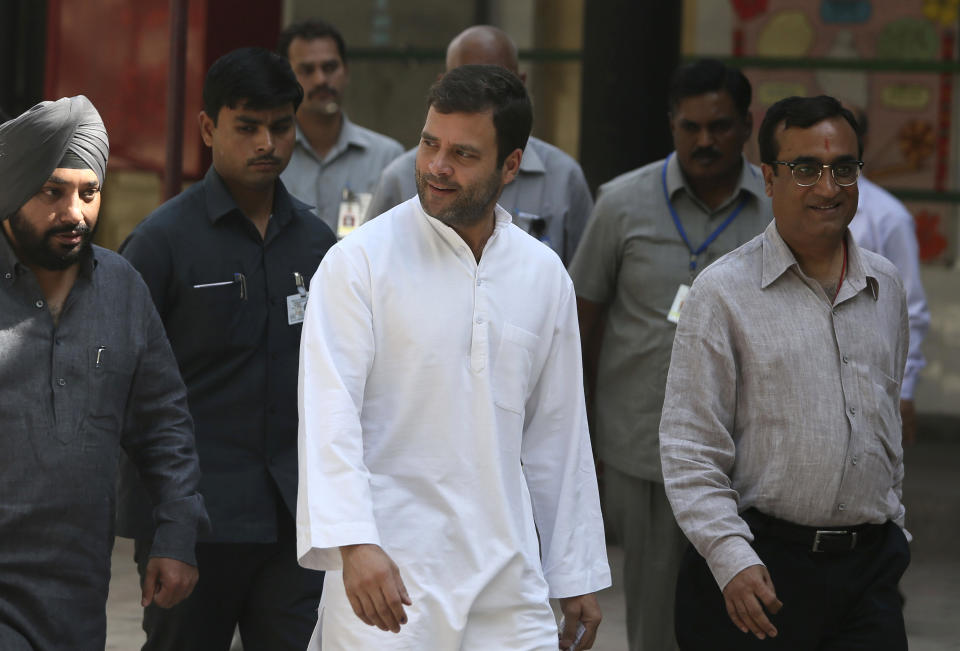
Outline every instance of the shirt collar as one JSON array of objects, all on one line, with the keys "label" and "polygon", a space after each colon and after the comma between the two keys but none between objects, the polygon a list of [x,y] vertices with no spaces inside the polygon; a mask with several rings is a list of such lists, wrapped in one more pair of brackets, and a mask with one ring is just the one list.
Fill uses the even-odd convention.
[{"label": "shirt collar", "polygon": [[[879,283],[848,229],[845,235],[845,240],[847,247],[847,263],[842,285],[837,300],[840,302],[868,288],[874,300],[879,298]],[[794,255],[777,230],[776,221],[772,220],[764,231],[762,242],[762,263],[761,288],[765,289],[796,264],[798,271],[799,266]]]},{"label": "shirt collar", "polygon": [[298,124],[295,125],[297,144],[309,155],[315,159],[325,163],[332,160],[351,147],[365,149],[371,144],[367,135],[349,119],[345,112],[341,112],[341,128],[336,142],[324,158],[320,159],[312,147]]},{"label": "shirt collar", "polygon": [[519,168],[519,172],[535,174],[545,174],[546,170],[545,166],[537,151],[533,148],[528,140],[527,146],[524,149]]},{"label": "shirt collar", "polygon": [[[216,223],[225,216],[233,212],[242,213],[232,197],[224,182],[212,165],[204,176],[204,193],[208,218],[212,223]],[[273,207],[271,220],[276,220],[277,226],[285,226],[292,218],[293,206],[290,196],[282,182],[278,178],[275,183]]]},{"label": "shirt collar", "polygon": [[[465,243],[458,233],[451,227],[439,220],[427,214],[423,208],[417,195],[413,200],[417,214],[455,251],[458,247],[465,246]],[[488,243],[501,231],[512,223],[512,218],[510,213],[498,204],[495,205],[495,223],[494,232],[488,241]]]},{"label": "shirt collar", "polygon": [[[741,170],[736,189],[732,194],[714,213],[724,210],[730,203],[740,196],[742,192],[746,191],[758,198],[762,197],[765,192],[763,178],[741,153]],[[670,154],[667,166],[666,182],[668,195],[672,198],[676,192],[682,189],[695,201],[699,204],[701,203],[687,183],[682,171],[675,151]]]}]

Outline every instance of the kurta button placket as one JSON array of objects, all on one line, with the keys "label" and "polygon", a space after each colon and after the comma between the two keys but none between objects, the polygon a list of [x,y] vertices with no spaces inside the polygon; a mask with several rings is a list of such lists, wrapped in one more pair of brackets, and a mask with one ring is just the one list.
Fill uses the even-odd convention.
[{"label": "kurta button placket", "polygon": [[35,303],[35,307],[39,309],[43,308],[45,304],[43,300],[42,299],[38,299]]}]

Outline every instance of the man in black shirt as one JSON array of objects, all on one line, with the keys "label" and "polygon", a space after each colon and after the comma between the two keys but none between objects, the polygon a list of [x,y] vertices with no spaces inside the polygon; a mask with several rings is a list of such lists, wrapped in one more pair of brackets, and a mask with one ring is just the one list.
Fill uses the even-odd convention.
[{"label": "man in black shirt", "polygon": [[[205,143],[212,148],[213,165],[203,180],[157,209],[138,226],[121,247],[121,253],[142,273],[163,321],[188,390],[188,402],[194,419],[202,474],[200,490],[207,502],[214,531],[199,543],[197,553],[202,578],[192,596],[172,611],[147,608],[143,620],[148,639],[145,649],[226,651],[238,624],[246,651],[304,649],[314,628],[323,575],[297,565],[294,519],[297,485],[297,383],[299,338],[309,280],[327,249],[335,243],[334,233],[303,204],[289,195],[278,177],[290,159],[295,140],[294,115],[303,93],[286,60],[265,50],[245,47],[225,55],[211,66],[204,87],[200,128]],[[136,536],[138,565],[151,531],[143,526],[135,479],[128,471],[121,486],[122,534]]]}]

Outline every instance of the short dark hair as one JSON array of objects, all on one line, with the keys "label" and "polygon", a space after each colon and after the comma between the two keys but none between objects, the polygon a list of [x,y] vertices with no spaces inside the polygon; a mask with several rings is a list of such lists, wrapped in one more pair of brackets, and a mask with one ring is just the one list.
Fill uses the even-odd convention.
[{"label": "short dark hair", "polygon": [[501,168],[506,158],[512,151],[525,148],[533,123],[532,105],[524,85],[517,75],[498,65],[471,65],[459,66],[447,72],[430,87],[426,106],[444,114],[455,113],[478,113],[492,109],[497,141],[497,166]]},{"label": "short dark hair", "polygon": [[216,60],[208,70],[203,89],[203,109],[216,125],[220,109],[225,106],[232,109],[242,105],[252,110],[262,110],[292,104],[295,112],[303,98],[303,91],[287,60],[266,49],[257,47],[247,47],[234,50]]},{"label": "short dark hair", "polygon": [[325,21],[317,19],[311,19],[292,24],[285,28],[279,35],[277,51],[283,57],[289,59],[289,49],[292,42],[295,38],[300,38],[308,41],[321,38],[330,38],[335,42],[341,61],[347,63],[345,41],[338,29],[333,25]]},{"label": "short dark hair", "polygon": [[744,117],[748,114],[752,96],[752,87],[745,75],[737,68],[728,66],[716,59],[706,58],[679,66],[673,74],[670,85],[668,99],[670,112],[674,111],[682,99],[689,97],[702,95],[709,92],[726,91],[730,96],[738,112]]},{"label": "short dark hair", "polygon": [[857,136],[858,150],[858,157],[862,156],[863,149],[861,129],[852,113],[848,110],[835,98],[824,95],[813,97],[805,97],[793,96],[782,99],[769,107],[759,128],[758,137],[759,152],[761,161],[770,165],[779,157],[779,144],[776,137],[776,130],[781,123],[787,128],[797,127],[808,128],[826,119],[841,117],[849,123]]}]

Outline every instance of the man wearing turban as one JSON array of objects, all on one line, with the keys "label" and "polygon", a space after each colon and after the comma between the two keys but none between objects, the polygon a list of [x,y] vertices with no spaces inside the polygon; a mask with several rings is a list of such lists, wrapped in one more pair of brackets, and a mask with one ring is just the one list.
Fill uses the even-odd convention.
[{"label": "man wearing turban", "polygon": [[197,579],[194,547],[197,530],[207,526],[207,515],[197,490],[199,471],[185,389],[150,294],[137,272],[119,256],[92,244],[109,149],[106,131],[97,110],[85,96],[41,103],[0,127],[0,219],[3,235],[0,239],[0,649],[7,651],[62,649],[104,649],[106,630],[105,612],[113,537],[117,460],[122,448],[135,463],[153,502],[157,530],[141,603],[170,607],[189,595]]}]

